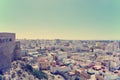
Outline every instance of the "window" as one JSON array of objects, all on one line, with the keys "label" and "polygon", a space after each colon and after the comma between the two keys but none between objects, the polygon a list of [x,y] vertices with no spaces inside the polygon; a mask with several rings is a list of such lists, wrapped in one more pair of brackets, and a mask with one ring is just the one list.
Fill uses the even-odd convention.
[{"label": "window", "polygon": [[10,41],[12,41],[11,37],[9,40]]},{"label": "window", "polygon": [[2,39],[0,39],[0,43],[2,43]]}]

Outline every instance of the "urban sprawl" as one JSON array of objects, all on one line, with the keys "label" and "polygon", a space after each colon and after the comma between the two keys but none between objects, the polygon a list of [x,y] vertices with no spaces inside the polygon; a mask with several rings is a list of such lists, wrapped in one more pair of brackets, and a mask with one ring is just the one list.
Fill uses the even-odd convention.
[{"label": "urban sprawl", "polygon": [[118,40],[64,40],[60,39],[50,40],[38,39],[34,40],[30,39],[18,39],[20,40],[15,39],[15,34],[13,33],[0,33],[0,80],[120,80],[120,41]]}]

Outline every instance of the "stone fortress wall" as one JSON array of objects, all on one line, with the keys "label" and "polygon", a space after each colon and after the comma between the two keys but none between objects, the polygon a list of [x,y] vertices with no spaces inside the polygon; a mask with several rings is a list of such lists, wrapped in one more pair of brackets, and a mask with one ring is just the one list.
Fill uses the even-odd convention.
[{"label": "stone fortress wall", "polygon": [[[15,54],[16,50],[15,52],[16,43],[15,38],[15,33],[0,33],[0,70],[4,72],[4,70],[8,69],[9,67],[10,69],[11,63],[11,62],[13,58],[16,53]],[[19,47],[19,49],[20,49],[20,48]]]}]

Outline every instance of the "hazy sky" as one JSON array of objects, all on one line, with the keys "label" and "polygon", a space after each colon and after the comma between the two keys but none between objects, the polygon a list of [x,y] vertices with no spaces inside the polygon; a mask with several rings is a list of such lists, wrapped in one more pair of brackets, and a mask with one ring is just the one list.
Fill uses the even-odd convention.
[{"label": "hazy sky", "polygon": [[14,32],[17,34],[17,38],[28,38],[39,39],[57,39],[55,38],[64,39],[119,39],[120,41],[120,0],[0,0],[0,32]]}]

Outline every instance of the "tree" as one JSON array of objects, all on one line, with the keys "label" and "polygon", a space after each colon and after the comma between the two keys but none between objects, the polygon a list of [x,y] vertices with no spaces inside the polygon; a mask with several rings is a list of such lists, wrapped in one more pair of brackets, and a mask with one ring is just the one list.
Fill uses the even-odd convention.
[{"label": "tree", "polygon": [[48,77],[44,72],[36,70],[34,70],[33,73],[33,75],[39,79],[44,79],[42,78],[48,79]]},{"label": "tree", "polygon": [[81,80],[79,78],[75,78],[75,80]]},{"label": "tree", "polygon": [[37,78],[40,79],[48,79],[48,78],[47,74],[41,71],[40,71],[33,69],[31,65],[27,64],[25,68],[26,70],[27,71],[28,71]]},{"label": "tree", "polygon": [[26,68],[29,72],[33,72],[33,69],[31,65],[27,64],[26,67]]},{"label": "tree", "polygon": [[61,48],[60,51],[64,52],[64,50],[65,49]]},{"label": "tree", "polygon": [[2,76],[0,74],[0,80],[2,80]]}]

